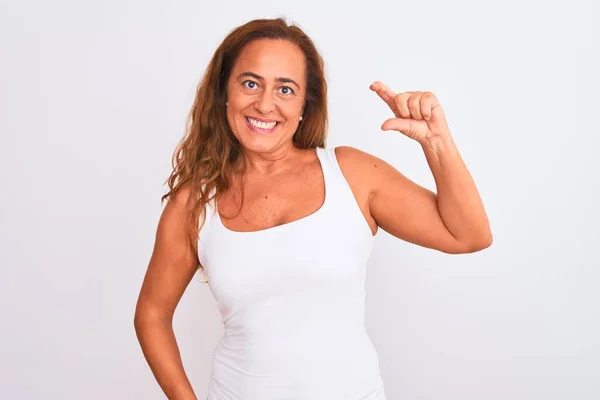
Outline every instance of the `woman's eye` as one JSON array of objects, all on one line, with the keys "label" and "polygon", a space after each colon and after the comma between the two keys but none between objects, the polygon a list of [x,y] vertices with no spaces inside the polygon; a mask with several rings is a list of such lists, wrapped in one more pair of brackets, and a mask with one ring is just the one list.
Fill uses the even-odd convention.
[{"label": "woman's eye", "polygon": [[256,82],[254,82],[249,80],[242,82],[242,85],[250,89],[254,89],[256,86]]},{"label": "woman's eye", "polygon": [[281,93],[285,95],[289,95],[293,94],[293,90],[289,87],[285,86],[280,89],[285,92],[283,92]]}]

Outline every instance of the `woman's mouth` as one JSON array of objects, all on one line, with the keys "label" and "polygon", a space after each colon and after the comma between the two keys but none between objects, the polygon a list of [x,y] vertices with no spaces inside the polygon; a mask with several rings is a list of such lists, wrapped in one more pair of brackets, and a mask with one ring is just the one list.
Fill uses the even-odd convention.
[{"label": "woman's mouth", "polygon": [[277,121],[260,121],[250,117],[245,117],[246,122],[248,126],[251,130],[255,132],[264,134],[273,132],[281,122]]}]

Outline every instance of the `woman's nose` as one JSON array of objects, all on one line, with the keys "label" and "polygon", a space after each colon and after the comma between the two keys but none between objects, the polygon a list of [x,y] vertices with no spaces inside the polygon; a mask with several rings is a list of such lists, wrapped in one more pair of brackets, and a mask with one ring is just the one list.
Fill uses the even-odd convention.
[{"label": "woman's nose", "polygon": [[256,109],[263,114],[268,114],[274,110],[275,108],[275,103],[272,94],[268,91],[264,91],[257,100]]}]

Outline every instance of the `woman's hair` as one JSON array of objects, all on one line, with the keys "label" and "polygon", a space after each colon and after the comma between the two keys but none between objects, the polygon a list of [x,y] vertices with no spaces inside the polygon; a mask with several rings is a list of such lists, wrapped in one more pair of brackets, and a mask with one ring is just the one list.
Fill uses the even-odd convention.
[{"label": "woman's hair", "polygon": [[221,193],[225,192],[230,186],[233,169],[241,153],[241,145],[232,132],[228,122],[226,112],[227,84],[234,65],[244,46],[255,40],[264,39],[285,40],[295,45],[303,52],[306,62],[306,101],[304,106],[303,119],[293,137],[293,142],[296,147],[305,149],[325,146],[328,122],[327,115],[327,87],[324,70],[324,62],[311,39],[296,25],[288,26],[283,18],[251,20],[230,32],[216,50],[197,88],[195,99],[190,112],[185,135],[177,147],[172,159],[173,170],[168,179],[169,192],[162,196],[161,201],[172,198],[184,187],[188,186],[192,204],[190,217],[192,229],[190,239],[196,241],[201,227],[206,217],[205,205]]}]

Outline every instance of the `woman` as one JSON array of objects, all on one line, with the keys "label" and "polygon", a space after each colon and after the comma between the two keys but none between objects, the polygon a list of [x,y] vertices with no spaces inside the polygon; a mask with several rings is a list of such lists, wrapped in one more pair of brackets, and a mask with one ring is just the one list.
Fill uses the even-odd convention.
[{"label": "woman", "polygon": [[164,392],[170,399],[197,399],[184,371],[171,323],[175,308],[196,270],[201,268],[219,305],[226,331],[215,349],[208,399],[385,399],[377,357],[364,326],[364,272],[378,227],[403,240],[447,253],[466,253],[488,248],[493,238],[478,191],[454,144],[443,111],[435,96],[429,92],[396,93],[377,81],[370,86],[388,105],[396,117],[384,122],[382,129],[399,131],[420,143],[437,184],[437,195],[413,183],[384,161],[352,147],[325,148],[327,122],[326,89],[322,60],[310,39],[298,28],[277,20],[254,20],[232,31],[218,48],[198,89],[191,113],[189,129],[176,154],[167,203],[158,226],[156,242],[137,304],[135,326],[145,357]]}]

